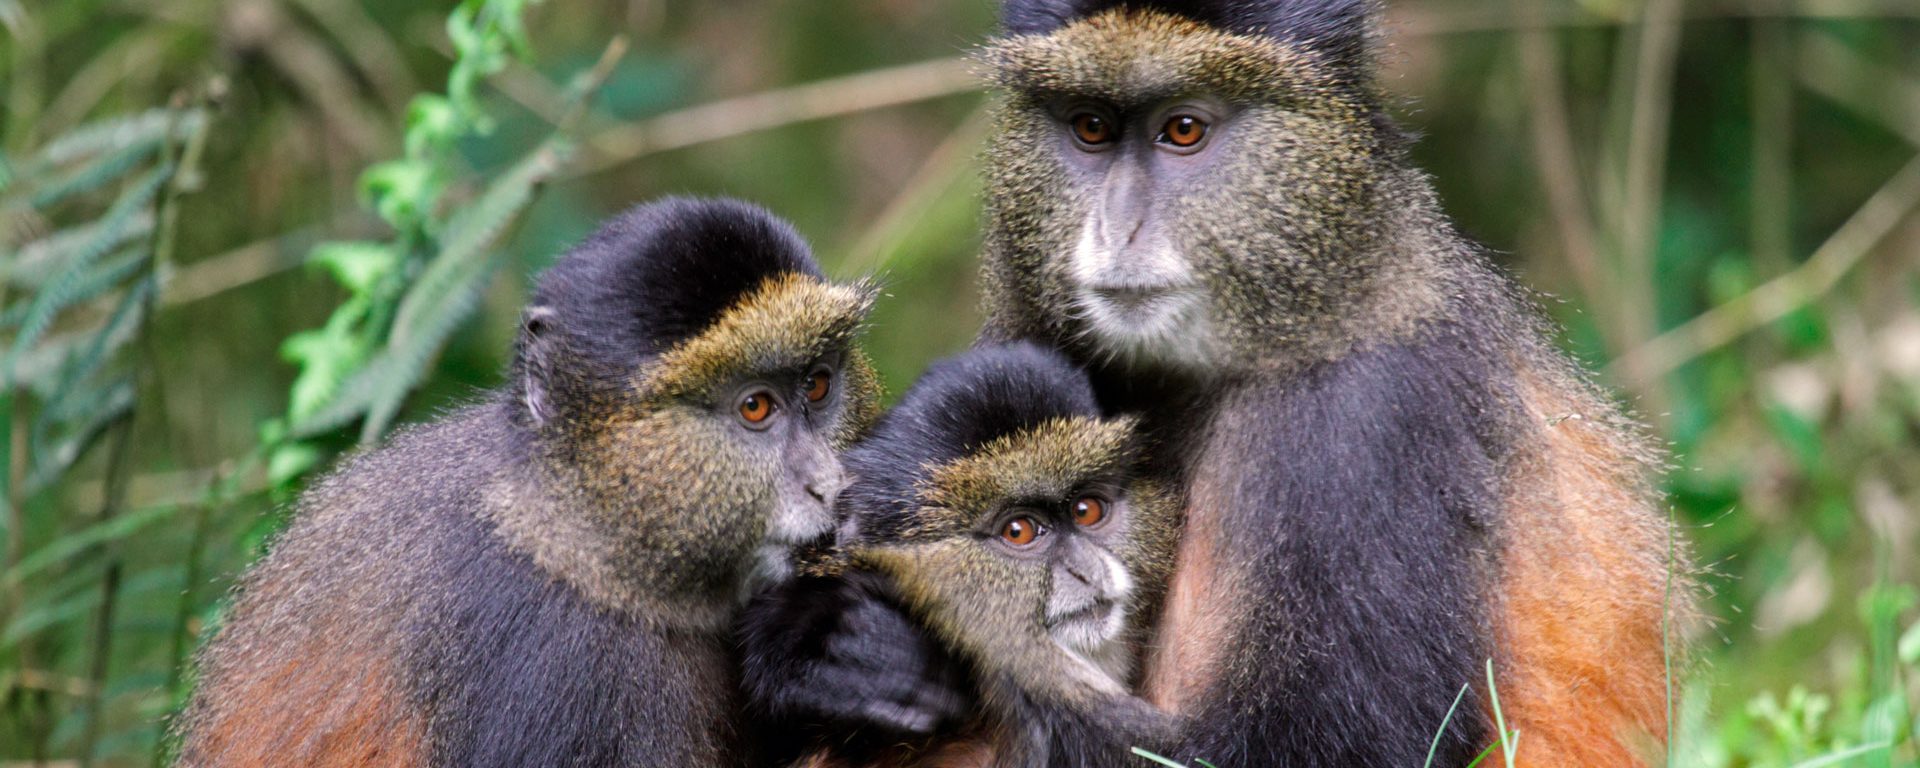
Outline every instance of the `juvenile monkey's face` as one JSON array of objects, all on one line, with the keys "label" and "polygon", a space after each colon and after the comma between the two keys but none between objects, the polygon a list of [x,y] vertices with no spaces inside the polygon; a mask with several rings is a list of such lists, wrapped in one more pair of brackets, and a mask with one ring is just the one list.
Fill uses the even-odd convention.
[{"label": "juvenile monkey's face", "polygon": [[1072,660],[1066,667],[1083,684],[1105,688],[1117,685],[1129,671],[1125,635],[1135,595],[1135,573],[1143,566],[1133,495],[1126,473],[1133,446],[1132,422],[1074,418],[1057,420],[1001,438],[953,462],[934,468],[923,488],[914,523],[900,540],[873,543],[853,555],[890,573],[906,598],[939,634],[983,666],[1022,679],[1040,671],[1058,669],[1061,650]]},{"label": "juvenile monkey's face", "polygon": [[1223,32],[1165,14],[1118,9],[1076,22],[1050,34],[1002,40],[984,54],[1006,92],[988,161],[990,230],[988,283],[1002,311],[1029,313],[1023,323],[1119,361],[1195,369],[1216,364],[1230,351],[1271,345],[1290,330],[1276,325],[1274,307],[1311,305],[1352,258],[1373,143],[1364,110],[1310,59],[1271,40]]},{"label": "juvenile monkey's face", "polygon": [[668,563],[651,565],[669,579],[678,574],[739,574],[742,590],[790,576],[794,548],[829,537],[834,529],[833,503],[846,482],[837,454],[874,419],[879,388],[869,363],[852,342],[872,298],[869,287],[831,284],[802,274],[775,277],[725,310],[711,326],[669,350],[635,375],[636,407],[624,426],[603,436],[600,460],[614,470],[605,490],[630,511],[627,534],[670,556]]}]

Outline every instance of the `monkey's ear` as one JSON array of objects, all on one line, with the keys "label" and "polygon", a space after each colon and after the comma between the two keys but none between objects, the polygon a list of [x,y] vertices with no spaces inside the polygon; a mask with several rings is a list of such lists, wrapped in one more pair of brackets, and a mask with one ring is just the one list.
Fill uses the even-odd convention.
[{"label": "monkey's ear", "polygon": [[558,356],[556,330],[557,312],[549,306],[535,305],[529,307],[523,315],[518,343],[518,364],[514,368],[518,379],[515,383],[521,402],[531,423],[537,427],[549,424],[555,414],[553,404],[554,364]]}]

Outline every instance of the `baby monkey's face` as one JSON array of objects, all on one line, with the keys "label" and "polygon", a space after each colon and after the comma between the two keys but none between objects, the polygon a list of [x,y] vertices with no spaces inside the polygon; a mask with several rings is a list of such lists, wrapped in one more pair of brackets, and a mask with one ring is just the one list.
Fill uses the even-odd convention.
[{"label": "baby monkey's face", "polygon": [[[938,634],[981,666],[1022,680],[1036,669],[1071,670],[1067,676],[1101,688],[1117,685],[1128,673],[1126,633],[1135,595],[1136,576],[1146,565],[1151,520],[1138,519],[1141,500],[1152,509],[1154,496],[1132,482],[1129,473],[1136,452],[1133,420],[1075,416],[1050,419],[1003,435],[934,467],[918,483],[903,525],[864,533],[864,545],[852,548],[854,558],[891,575],[907,602]],[[1061,664],[1061,652],[1074,661]]]},{"label": "baby monkey's face", "polygon": [[1050,636],[1067,649],[1084,656],[1099,656],[1107,644],[1120,639],[1127,622],[1134,582],[1127,567],[1115,553],[1125,549],[1129,508],[1119,482],[1092,482],[1066,498],[1019,502],[988,516],[978,538],[981,546],[1024,567],[1045,567],[1047,574],[1043,612],[1039,614]]}]

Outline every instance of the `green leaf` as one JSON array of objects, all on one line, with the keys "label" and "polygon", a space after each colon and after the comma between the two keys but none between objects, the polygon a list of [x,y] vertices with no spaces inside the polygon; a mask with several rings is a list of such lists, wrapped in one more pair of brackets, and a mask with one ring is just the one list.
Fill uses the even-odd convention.
[{"label": "green leaf", "polygon": [[71,172],[36,191],[30,199],[31,208],[45,210],[71,197],[97,191],[128,175],[155,155],[161,146],[154,142],[129,147],[98,161]]},{"label": "green leaf", "polygon": [[1188,768],[1184,764],[1138,747],[1132,747],[1131,753],[1137,756],[1143,757],[1157,764],[1174,768]]},{"label": "green leaf", "polygon": [[[4,26],[10,35],[19,37],[27,22],[25,10],[17,0],[0,0],[0,26]],[[0,173],[0,190],[4,190],[4,173]],[[0,166],[4,165],[4,161],[0,161]]]},{"label": "green leaf", "polygon": [[343,286],[357,294],[369,294],[378,283],[397,269],[401,261],[401,255],[392,245],[365,241],[337,241],[317,245],[308,257],[308,262],[324,268]]},{"label": "green leaf", "polygon": [[[75,285],[69,287],[70,294],[67,300],[70,306],[90,302],[120,287],[126,280],[143,271],[148,265],[148,253],[143,246],[122,254],[95,268],[89,270],[79,278]],[[0,328],[15,326],[25,321],[33,307],[30,303],[22,302],[0,312]]]},{"label": "green leaf", "polygon": [[60,385],[58,377],[74,367],[87,368],[133,339],[144,315],[136,310],[156,286],[155,278],[151,275],[137,283],[122,300],[105,324],[87,332],[76,332],[34,348],[20,358],[11,371],[14,385],[30,388],[45,397]]},{"label": "green leaf", "polygon": [[82,618],[96,606],[102,598],[101,590],[89,589],[57,602],[31,605],[6,624],[4,630],[0,630],[0,649],[11,648],[24,639],[53,626]]},{"label": "green leaf", "polygon": [[1898,657],[1904,663],[1910,665],[1920,664],[1920,622],[1917,622],[1906,630],[1898,642]]},{"label": "green leaf", "polygon": [[440,186],[432,164],[421,160],[401,159],[378,164],[368,169],[362,176],[361,187],[363,193],[381,219],[397,229],[405,231],[430,211]]},{"label": "green leaf", "polygon": [[389,340],[388,353],[397,359],[389,386],[379,388],[369,405],[369,417],[361,438],[364,443],[384,432],[406,396],[447,339],[471,313],[502,261],[500,253],[489,248],[531,201],[534,190],[563,164],[564,151],[554,144],[537,149],[489,187],[479,198],[456,214],[443,234],[444,247],[401,302]]},{"label": "green leaf", "polygon": [[282,356],[302,364],[292,388],[289,412],[296,423],[306,420],[335,397],[344,380],[363,364],[367,354],[366,343],[349,328],[330,323],[327,327],[302,332],[288,338],[282,345]]},{"label": "green leaf", "polygon": [[409,156],[423,156],[430,152],[441,151],[452,147],[465,131],[458,111],[446,97],[436,94],[422,94],[414,98],[409,106],[406,139],[406,151]]},{"label": "green leaf", "polygon": [[1794,764],[1791,768],[1820,768],[1824,766],[1837,765],[1847,760],[1881,750],[1889,749],[1891,744],[1883,741],[1859,746],[1843,750],[1809,760]]},{"label": "green leaf", "polygon": [[323,457],[323,452],[311,444],[294,442],[289,442],[276,447],[269,458],[267,471],[270,484],[275,487],[283,487],[302,476],[319,464]]}]

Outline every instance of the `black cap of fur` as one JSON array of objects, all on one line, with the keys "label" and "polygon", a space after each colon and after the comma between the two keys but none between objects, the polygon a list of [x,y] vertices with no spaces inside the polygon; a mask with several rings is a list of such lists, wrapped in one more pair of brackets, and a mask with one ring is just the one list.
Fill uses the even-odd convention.
[{"label": "black cap of fur", "polygon": [[613,217],[563,256],[539,278],[518,344],[512,393],[539,422],[546,419],[541,409],[565,405],[565,399],[622,386],[640,364],[704,330],[730,306],[771,277],[791,272],[817,277],[822,274],[806,243],[787,222],[752,204],[730,199],[669,198],[634,207]]},{"label": "black cap of fur", "polygon": [[576,337],[603,341],[612,355],[629,360],[659,353],[700,332],[731,304],[770,277],[791,271],[819,277],[821,272],[804,241],[789,224],[757,206],[737,200],[672,198],[636,206],[614,217],[572,249],[541,277],[532,304],[553,309],[559,324]]},{"label": "black cap of fur", "polygon": [[1224,31],[1250,35],[1266,35],[1299,46],[1344,63],[1359,63],[1366,55],[1369,16],[1374,0],[1006,0],[1002,12],[1003,31],[1011,35],[1048,34],[1074,21],[1114,8],[1154,10],[1180,16]]},{"label": "black cap of fur", "polygon": [[915,487],[931,469],[963,457],[998,438],[1032,428],[1057,418],[1100,416],[1087,374],[1057,351],[1023,342],[977,348],[932,365],[890,412],[883,416],[869,437],[843,455],[843,462],[853,481],[838,496],[842,515],[859,514],[865,538],[882,540],[897,536],[915,500]]}]

